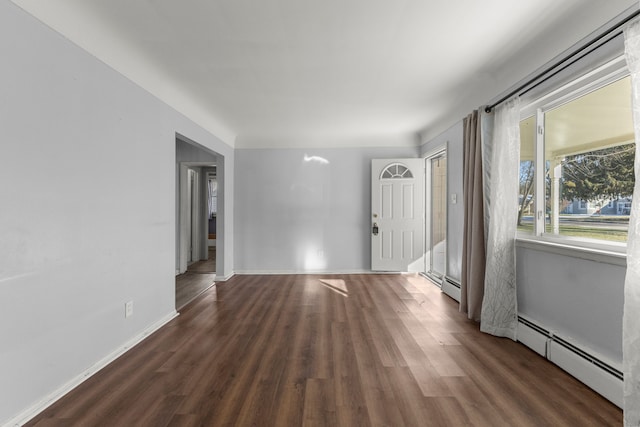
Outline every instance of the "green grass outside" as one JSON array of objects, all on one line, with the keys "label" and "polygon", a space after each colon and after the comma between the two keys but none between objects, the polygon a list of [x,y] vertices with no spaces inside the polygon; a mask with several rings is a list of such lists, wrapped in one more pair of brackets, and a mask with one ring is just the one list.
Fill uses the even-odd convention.
[{"label": "green grass outside", "polygon": [[[559,227],[559,231],[560,235],[573,237],[597,239],[609,241],[623,242],[627,242],[627,231],[625,230],[589,227],[585,224],[580,226],[574,225],[561,225]],[[516,228],[520,231],[531,234],[533,233],[533,224],[524,224]],[[551,226],[547,224],[546,230],[547,234],[552,232]]]}]

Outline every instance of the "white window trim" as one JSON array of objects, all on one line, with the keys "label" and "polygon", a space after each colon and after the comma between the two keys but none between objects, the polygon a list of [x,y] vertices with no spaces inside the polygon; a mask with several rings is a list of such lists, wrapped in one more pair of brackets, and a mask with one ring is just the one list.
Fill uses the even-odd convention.
[{"label": "white window trim", "polygon": [[556,238],[547,235],[541,236],[526,235],[522,234],[516,238],[516,246],[539,251],[599,262],[626,267],[626,244],[622,244],[618,245],[613,242],[601,243],[601,241],[592,241],[567,237]]},{"label": "white window trim", "polygon": [[536,176],[535,195],[536,203],[535,234],[518,232],[516,239],[517,246],[553,253],[617,265],[626,266],[626,242],[612,242],[601,240],[561,236],[545,233],[545,220],[546,212],[538,206],[544,206],[544,176],[539,176],[538,165],[544,164],[544,156],[543,135],[539,130],[544,128],[544,113],[559,106],[572,101],[586,94],[594,91],[629,75],[624,54],[611,61],[532,101],[521,109],[521,121],[533,115],[537,116],[536,129]]}]

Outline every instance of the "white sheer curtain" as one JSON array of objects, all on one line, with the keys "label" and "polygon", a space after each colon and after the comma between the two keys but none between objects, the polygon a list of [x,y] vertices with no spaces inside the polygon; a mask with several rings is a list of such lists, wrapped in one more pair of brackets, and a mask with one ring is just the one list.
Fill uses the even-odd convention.
[{"label": "white sheer curtain", "polygon": [[640,21],[635,21],[625,29],[625,53],[628,67],[631,75],[633,115],[636,145],[635,164],[635,184],[629,226],[627,249],[627,266],[624,295],[623,328],[623,362],[624,384],[624,426],[640,426],[640,151],[637,146],[640,141]]},{"label": "white sheer curtain", "polygon": [[483,148],[483,165],[485,172],[485,204],[486,250],[485,288],[482,306],[480,326],[481,331],[495,335],[516,339],[517,321],[516,270],[515,239],[516,235],[520,138],[519,126],[520,118],[520,102],[517,96],[495,108],[493,121],[489,120],[483,121],[483,144],[491,144]]}]

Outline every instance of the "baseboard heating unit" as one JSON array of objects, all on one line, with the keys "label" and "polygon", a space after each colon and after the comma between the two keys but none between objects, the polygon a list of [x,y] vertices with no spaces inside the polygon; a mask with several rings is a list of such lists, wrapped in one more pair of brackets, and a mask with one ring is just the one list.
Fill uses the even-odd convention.
[{"label": "baseboard heating unit", "polygon": [[517,335],[520,342],[558,366],[588,386],[619,407],[623,407],[623,374],[620,369],[596,356],[552,331],[541,326],[535,322],[520,315],[519,320]]},{"label": "baseboard heating unit", "polygon": [[456,280],[448,276],[445,276],[442,285],[442,291],[455,300],[460,302],[461,296],[461,284]]}]

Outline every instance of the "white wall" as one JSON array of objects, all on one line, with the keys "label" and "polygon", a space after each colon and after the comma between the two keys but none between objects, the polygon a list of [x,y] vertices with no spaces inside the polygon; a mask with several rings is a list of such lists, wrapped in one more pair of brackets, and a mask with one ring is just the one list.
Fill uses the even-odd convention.
[{"label": "white wall", "polygon": [[[435,138],[424,143],[419,150],[423,157],[444,144],[447,148],[447,212],[447,260],[446,275],[459,282],[461,281],[461,268],[463,237],[464,206],[463,201],[463,123],[460,121],[453,126]],[[456,203],[452,202],[451,194],[456,194]]]},{"label": "white wall", "polygon": [[[417,157],[417,148],[363,148],[359,149],[284,149],[270,150],[248,149],[236,150],[235,203],[236,209],[235,246],[236,272],[245,272],[370,271],[371,158]],[[316,160],[304,161],[314,155],[327,161],[323,163]]]},{"label": "white wall", "polygon": [[205,163],[215,164],[217,160],[217,156],[213,153],[207,151],[203,148],[185,141],[178,137],[176,140],[176,162]]},{"label": "white wall", "polygon": [[[0,126],[2,130],[0,180],[0,302],[0,424],[16,416],[157,322],[174,313],[175,141],[177,132],[223,155],[224,183],[233,194],[233,150],[213,136],[19,9],[8,0],[0,0],[0,49],[3,65],[0,70]],[[233,236],[233,200],[226,200],[224,233]],[[230,271],[233,264],[233,242],[225,241],[225,270]],[[134,316],[124,319],[124,303],[134,300]]]}]

